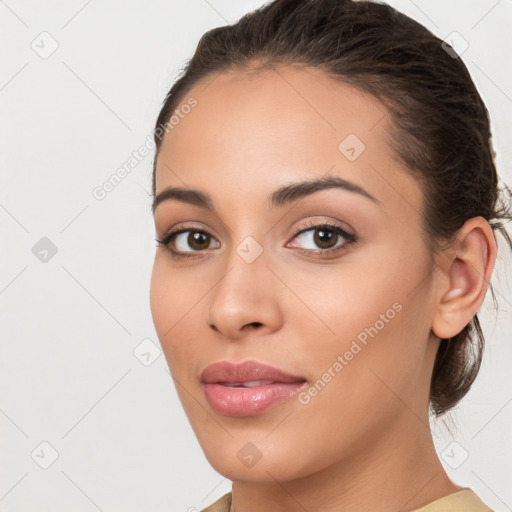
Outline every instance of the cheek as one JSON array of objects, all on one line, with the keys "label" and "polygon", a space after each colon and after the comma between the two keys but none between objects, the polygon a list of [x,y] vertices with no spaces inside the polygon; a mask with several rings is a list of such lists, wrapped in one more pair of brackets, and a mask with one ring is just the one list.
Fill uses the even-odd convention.
[{"label": "cheek", "polygon": [[[311,308],[312,314],[303,310],[301,315],[295,315],[296,333],[299,344],[296,348],[299,353],[308,354],[314,379],[330,380],[329,370],[337,375],[334,380],[341,386],[354,387],[348,383],[358,383],[352,396],[356,401],[373,403],[376,396],[372,390],[386,390],[378,378],[381,374],[389,386],[403,387],[407,385],[407,375],[413,374],[422,362],[429,330],[428,287],[428,262],[419,246],[415,254],[404,252],[402,257],[396,250],[381,251],[378,258],[359,259],[352,264],[334,269],[323,268],[302,277],[295,290]],[[351,406],[358,406],[352,400]]]},{"label": "cheek", "polygon": [[175,310],[173,302],[175,293],[170,292],[169,281],[168,277],[165,272],[161,262],[161,258],[157,253],[153,266],[150,287],[150,306],[154,325],[158,335],[162,344],[164,343],[164,333],[172,327],[172,315]]},{"label": "cheek", "polygon": [[377,322],[378,331],[383,330],[396,315],[396,306],[393,310],[393,304],[403,301],[404,283],[392,276],[400,275],[400,264],[384,261],[382,254],[378,264],[373,261],[366,261],[354,255],[353,261],[345,265],[315,268],[298,272],[294,269],[288,270],[287,281],[292,283],[294,292],[303,304],[296,303],[287,313],[294,323],[302,324],[299,337],[304,343],[303,349],[306,353],[312,350],[308,340],[314,339],[323,340],[315,345],[315,349],[332,346],[337,350],[342,350],[344,344],[359,336],[364,341],[365,329],[370,328]]},{"label": "cheek", "polygon": [[157,254],[154,261],[150,287],[150,306],[154,325],[170,369],[173,374],[183,366],[181,362],[192,345],[186,338],[194,335],[188,329],[184,329],[187,323],[188,316],[193,312],[194,305],[200,296],[198,289],[191,287],[191,283],[180,278],[181,273],[173,272],[168,267],[163,254]]},{"label": "cheek", "polygon": [[[423,389],[421,365],[423,361],[424,341],[416,336],[417,326],[409,317],[416,312],[415,306],[406,300],[396,283],[393,290],[381,282],[382,288],[374,282],[372,294],[354,294],[348,296],[338,293],[328,305],[331,309],[331,325],[337,335],[317,336],[308,340],[298,350],[304,354],[309,354],[308,360],[311,370],[311,385],[298,398],[296,422],[304,425],[304,430],[317,433],[310,442],[303,439],[304,432],[293,427],[287,432],[282,428],[280,442],[289,443],[287,449],[291,450],[300,441],[305,459],[311,456],[319,468],[328,461],[333,461],[364,449],[365,445],[375,439],[376,435],[403,413],[415,408],[417,393]],[[318,444],[318,439],[329,439],[330,443],[325,446]],[[275,439],[272,435],[270,441],[277,442],[277,433]]]}]

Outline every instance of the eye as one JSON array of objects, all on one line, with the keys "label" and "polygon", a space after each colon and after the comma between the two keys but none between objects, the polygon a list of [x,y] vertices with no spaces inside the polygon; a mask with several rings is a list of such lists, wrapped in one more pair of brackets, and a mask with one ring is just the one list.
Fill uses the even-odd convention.
[{"label": "eye", "polygon": [[[293,240],[297,240],[302,247],[298,247],[303,252],[311,254],[324,254],[337,252],[356,242],[356,238],[353,234],[348,233],[340,226],[336,224],[326,223],[320,224],[310,224],[302,228],[295,236]],[[295,241],[292,246],[297,248],[297,244]]]},{"label": "eye", "polygon": [[[299,251],[308,254],[319,254],[323,255],[340,252],[357,241],[355,236],[347,232],[339,225],[326,222],[320,224],[310,223],[301,227],[292,240],[298,240],[288,245]],[[220,247],[220,243],[206,231],[198,228],[182,228],[167,233],[156,240],[159,246],[163,246],[176,258],[188,258],[193,257],[208,249]]]},{"label": "eye", "polygon": [[[211,248],[210,244],[214,241],[214,247],[219,247],[220,245],[218,241],[205,231],[198,229],[188,228],[190,229],[179,229],[168,233],[161,237],[156,239],[158,245],[166,247],[175,257],[188,257],[192,256],[194,252],[202,251]],[[193,250],[187,250],[191,248]]]}]

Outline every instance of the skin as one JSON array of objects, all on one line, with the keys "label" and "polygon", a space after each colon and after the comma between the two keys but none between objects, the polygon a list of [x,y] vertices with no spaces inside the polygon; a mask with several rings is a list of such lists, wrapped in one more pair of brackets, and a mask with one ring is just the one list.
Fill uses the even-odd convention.
[{"label": "skin", "polygon": [[[495,261],[496,243],[491,228],[483,218],[469,219],[459,231],[455,245],[437,255],[430,254],[421,235],[423,195],[418,183],[394,156],[387,141],[390,119],[379,100],[349,85],[328,78],[315,68],[280,67],[255,73],[227,72],[196,84],[187,96],[197,98],[197,106],[166,134],[156,161],[156,194],[171,186],[202,190],[211,196],[215,212],[173,199],[161,202],[153,212],[157,237],[182,226],[207,231],[213,238],[203,251],[186,243],[188,232],[174,249],[196,253],[189,259],[174,259],[167,247],[157,247],[151,283],[151,307],[154,323],[183,407],[201,446],[213,468],[233,481],[233,511],[395,511],[408,512],[460,489],[445,472],[437,456],[428,425],[429,385],[439,338],[452,336],[461,331],[481,305]],[[206,400],[199,378],[204,368],[214,362],[255,360],[306,378],[309,385],[317,381],[367,326],[372,326],[397,302],[402,308],[307,405],[293,397],[253,417],[228,417],[215,412]],[[289,183],[333,175],[356,183],[379,201],[333,187],[270,210],[267,199],[274,190]],[[352,246],[336,235],[330,245],[344,248],[331,256],[313,253],[329,246],[314,244],[314,227],[303,237],[295,235],[306,221],[335,222],[358,239]],[[247,263],[235,250],[248,235],[254,238],[264,251],[253,263]],[[356,134],[367,148],[352,162],[337,147],[350,134]],[[248,442],[254,443],[262,457],[253,467],[245,467],[236,454]]]}]

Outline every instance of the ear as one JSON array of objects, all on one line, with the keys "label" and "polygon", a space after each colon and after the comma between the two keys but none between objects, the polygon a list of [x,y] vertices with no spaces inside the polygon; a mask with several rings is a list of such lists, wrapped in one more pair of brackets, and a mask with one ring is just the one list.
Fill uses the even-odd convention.
[{"label": "ear", "polygon": [[442,339],[450,338],[461,332],[478,310],[483,302],[496,260],[497,246],[495,236],[489,223],[482,217],[474,217],[465,222],[456,234],[455,243],[448,249],[440,253],[437,265],[437,277],[434,290],[435,297],[434,312],[431,329],[436,336]]}]

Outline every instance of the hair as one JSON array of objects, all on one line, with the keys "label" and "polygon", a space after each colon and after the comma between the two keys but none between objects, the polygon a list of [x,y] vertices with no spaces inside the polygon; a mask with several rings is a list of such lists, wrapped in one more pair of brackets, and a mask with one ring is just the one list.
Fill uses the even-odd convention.
[{"label": "hair", "polygon": [[[504,223],[512,219],[511,202],[512,192],[504,183],[500,186],[494,161],[495,155],[492,147],[489,114],[462,60],[453,49],[420,24],[388,5],[371,1],[339,0],[275,0],[243,16],[236,23],[212,29],[203,34],[192,57],[187,62],[166,97],[156,122],[154,137],[156,147],[152,180],[152,194],[156,193],[156,162],[162,139],[161,131],[192,87],[201,80],[228,71],[255,73],[281,65],[316,67],[331,78],[355,86],[379,99],[390,113],[389,144],[397,159],[404,164],[420,184],[424,197],[422,208],[423,229],[422,234],[431,255],[455,241],[457,230],[470,218],[480,216],[488,221],[493,231],[500,231],[512,249],[512,242]],[[437,418],[452,409],[469,391],[480,369],[485,339],[476,313],[461,332],[450,338],[441,340],[436,356],[430,386],[430,408]],[[491,284],[491,291],[496,306],[496,298]]]}]

